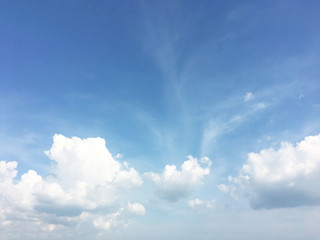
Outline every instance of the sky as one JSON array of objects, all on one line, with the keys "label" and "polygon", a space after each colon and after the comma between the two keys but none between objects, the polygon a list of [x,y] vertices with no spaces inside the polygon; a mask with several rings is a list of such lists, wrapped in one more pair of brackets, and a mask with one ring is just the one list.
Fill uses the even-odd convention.
[{"label": "sky", "polygon": [[122,239],[201,239],[289,239],[319,239],[320,233],[320,97],[320,2],[311,0],[245,1],[173,0],[154,1],[60,0],[2,0],[0,4],[0,236],[2,240],[57,239]]}]

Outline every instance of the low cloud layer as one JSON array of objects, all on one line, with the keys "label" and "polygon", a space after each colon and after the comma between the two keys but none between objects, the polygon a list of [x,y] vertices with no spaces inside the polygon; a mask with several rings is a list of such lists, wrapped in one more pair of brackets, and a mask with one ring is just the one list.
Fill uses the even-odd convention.
[{"label": "low cloud layer", "polygon": [[174,202],[191,194],[195,187],[201,184],[204,176],[209,174],[210,172],[211,161],[205,157],[200,159],[199,161],[191,156],[188,156],[188,160],[185,161],[181,166],[181,170],[177,170],[177,167],[174,165],[166,165],[164,170],[161,174],[151,172],[146,174],[150,179],[154,182],[156,190],[160,197],[168,201]]},{"label": "low cloud layer", "polygon": [[320,205],[320,191],[318,185],[320,178],[320,135],[306,137],[303,141],[296,144],[295,146],[287,142],[282,143],[281,147],[277,151],[272,148],[263,150],[259,153],[249,153],[247,162],[241,168],[240,176],[232,181],[239,183],[239,185],[250,192],[250,201],[252,208],[266,208],[293,207],[307,205]]},{"label": "low cloud layer", "polygon": [[[61,135],[54,135],[52,148],[45,152],[53,162],[52,175],[44,178],[32,169],[17,179],[17,162],[0,161],[0,227],[16,227],[24,222],[32,223],[46,231],[52,231],[56,228],[62,228],[69,225],[76,225],[84,222],[97,228],[108,229],[114,226],[124,226],[131,215],[141,215],[145,214],[145,208],[140,203],[128,203],[128,199],[124,199],[121,193],[127,189],[141,185],[142,181],[139,174],[135,169],[125,166],[120,162],[114,159],[106,147],[104,139],[98,138],[81,139],[76,137],[68,138]],[[123,207],[120,202],[127,202]]]}]

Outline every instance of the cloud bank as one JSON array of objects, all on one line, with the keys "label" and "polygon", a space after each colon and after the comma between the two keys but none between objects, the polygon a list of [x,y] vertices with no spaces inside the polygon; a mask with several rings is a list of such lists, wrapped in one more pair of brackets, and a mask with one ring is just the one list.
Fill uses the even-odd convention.
[{"label": "cloud bank", "polygon": [[[81,139],[76,137],[69,138],[56,134],[53,138],[53,144],[50,150],[45,152],[53,162],[52,175],[44,178],[34,170],[30,170],[22,175],[20,179],[16,179],[17,173],[17,162],[0,161],[0,227],[8,227],[17,228],[26,221],[40,227],[45,231],[52,231],[56,228],[84,223],[103,229],[109,229],[114,226],[124,226],[131,215],[145,215],[145,207],[138,203],[128,203],[128,199],[124,199],[122,193],[128,189],[141,185],[142,181],[140,175],[135,169],[126,167],[128,165],[115,160],[106,147],[104,139],[98,138]],[[121,204],[125,201],[127,205]]]},{"label": "cloud bank", "polygon": [[155,184],[156,191],[160,197],[168,201],[174,202],[191,194],[195,187],[201,184],[204,176],[209,174],[210,172],[211,161],[206,157],[200,159],[199,161],[191,156],[188,156],[188,160],[185,161],[181,166],[181,170],[177,170],[177,167],[174,165],[166,165],[164,170],[161,174],[151,172],[146,174]]},{"label": "cloud bank", "polygon": [[263,150],[258,153],[250,153],[246,162],[242,167],[239,177],[233,180],[241,185],[244,189],[249,190],[250,196],[250,203],[253,208],[266,208],[293,207],[307,205],[320,205],[320,190],[318,186],[320,179],[320,135],[306,137],[303,141],[296,144],[295,146],[287,142],[282,143],[280,148],[277,151],[272,148]]}]

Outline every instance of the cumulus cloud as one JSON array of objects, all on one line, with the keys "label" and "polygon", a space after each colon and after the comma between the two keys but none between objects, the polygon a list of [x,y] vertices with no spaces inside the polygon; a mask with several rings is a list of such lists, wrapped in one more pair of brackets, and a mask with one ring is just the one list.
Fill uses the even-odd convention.
[{"label": "cumulus cloud", "polygon": [[129,201],[128,204],[128,208],[129,212],[130,212],[135,215],[145,215],[146,210],[145,209],[143,205],[138,203],[132,203],[132,205]]},{"label": "cumulus cloud", "polygon": [[240,186],[250,191],[251,205],[254,208],[265,208],[292,207],[306,205],[320,205],[320,191],[318,185],[320,178],[320,135],[306,137],[303,141],[296,144],[295,146],[287,142],[282,143],[280,148],[277,151],[272,148],[268,149],[264,149],[258,153],[250,153],[246,162],[242,168],[239,177],[232,181],[240,184]]},{"label": "cumulus cloud", "polygon": [[156,191],[160,196],[162,198],[168,201],[172,201],[173,202],[188,196],[192,192],[196,186],[200,185],[204,176],[209,174],[210,172],[211,161],[206,157],[200,159],[199,161],[191,156],[188,156],[188,160],[185,161],[181,166],[181,170],[177,170],[177,167],[174,165],[166,165],[165,168],[161,174],[151,172],[146,174],[155,184]]},{"label": "cumulus cloud", "polygon": [[143,215],[146,211],[141,204],[135,203],[128,206],[120,206],[120,200],[127,200],[122,198],[122,191],[143,184],[140,175],[135,169],[128,167],[128,164],[123,164],[115,160],[106,147],[104,139],[100,138],[95,138],[81,139],[76,137],[68,138],[61,135],[55,135],[53,139],[53,144],[50,150],[46,152],[47,156],[53,161],[52,172],[51,176],[44,178],[35,171],[31,170],[23,174],[20,179],[16,179],[17,173],[17,162],[12,162],[0,161],[0,226],[13,226],[19,222],[27,221],[42,226],[41,228],[46,231],[52,231],[59,225],[65,226],[81,221],[83,222],[88,221],[94,226],[99,228],[108,229],[113,226],[119,225],[118,215],[127,216],[131,213],[138,215]]},{"label": "cumulus cloud", "polygon": [[60,179],[65,188],[74,188],[83,183],[88,187],[103,186],[107,185],[111,183],[115,183],[129,187],[142,184],[139,174],[132,168],[128,170],[122,170],[121,163],[115,160],[105,146],[105,140],[101,138],[95,138],[81,139],[77,137],[68,138],[61,135],[54,135],[54,142],[50,150],[45,152],[55,163],[54,172],[58,180]]},{"label": "cumulus cloud", "polygon": [[216,207],[216,203],[215,199],[213,199],[209,201],[201,200],[198,198],[197,198],[193,200],[189,200],[188,202],[188,206],[194,209],[214,209]]}]

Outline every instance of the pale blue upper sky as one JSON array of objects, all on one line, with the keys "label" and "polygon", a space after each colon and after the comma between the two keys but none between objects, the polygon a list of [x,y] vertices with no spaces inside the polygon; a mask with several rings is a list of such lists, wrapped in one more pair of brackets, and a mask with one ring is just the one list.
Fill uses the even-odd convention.
[{"label": "pale blue upper sky", "polygon": [[[43,152],[51,148],[54,134],[60,134],[68,138],[75,136],[82,139],[99,137],[105,139],[107,148],[118,162],[126,162],[137,171],[143,183],[122,195],[120,202],[137,202],[145,207],[145,215],[131,218],[126,215],[105,231],[97,222],[100,217],[98,208],[91,209],[81,208],[80,213],[88,212],[93,223],[83,228],[82,238],[99,239],[105,236],[120,239],[150,239],[151,234],[157,239],[236,239],[244,231],[248,239],[299,239],[303,235],[315,240],[320,233],[314,225],[305,222],[307,218],[318,221],[320,197],[318,185],[320,169],[320,145],[304,137],[320,134],[320,3],[316,1],[190,1],[92,1],[78,0],[60,1],[36,0],[30,1],[0,1],[0,160],[17,162],[18,175],[13,182],[18,185],[21,176],[31,169],[47,181],[60,184],[66,193],[74,194],[67,186],[67,177],[51,167],[61,159],[52,153],[51,161]],[[52,204],[41,205],[43,198],[33,199],[28,214],[48,214],[39,220],[46,230],[42,238],[57,239],[67,231],[69,239],[80,239],[75,232],[83,220],[75,219],[69,225],[51,209],[78,208],[51,198]],[[189,154],[199,160],[207,156],[213,164],[204,163],[193,172],[183,173],[167,183],[165,165],[175,165],[179,170]],[[6,228],[5,239],[20,239],[9,226],[21,230],[18,217],[1,210],[9,207],[0,202],[0,230]],[[250,158],[249,153],[256,153],[260,158],[256,162]],[[0,200],[9,198],[9,191],[0,194]],[[95,203],[102,208],[110,208],[110,203]],[[125,230],[120,230],[128,218],[132,219]],[[30,240],[40,232],[30,229]],[[101,215],[108,216],[116,211],[108,209]],[[240,225],[230,232],[229,227],[240,221]],[[297,142],[311,147],[301,150]],[[267,229],[275,227],[275,231],[266,235]],[[291,143],[290,147],[281,146],[281,142]],[[242,179],[246,175],[250,177],[249,183]],[[145,236],[140,232],[146,227]],[[119,152],[123,157],[115,157]],[[205,172],[208,166],[210,173]]]}]

